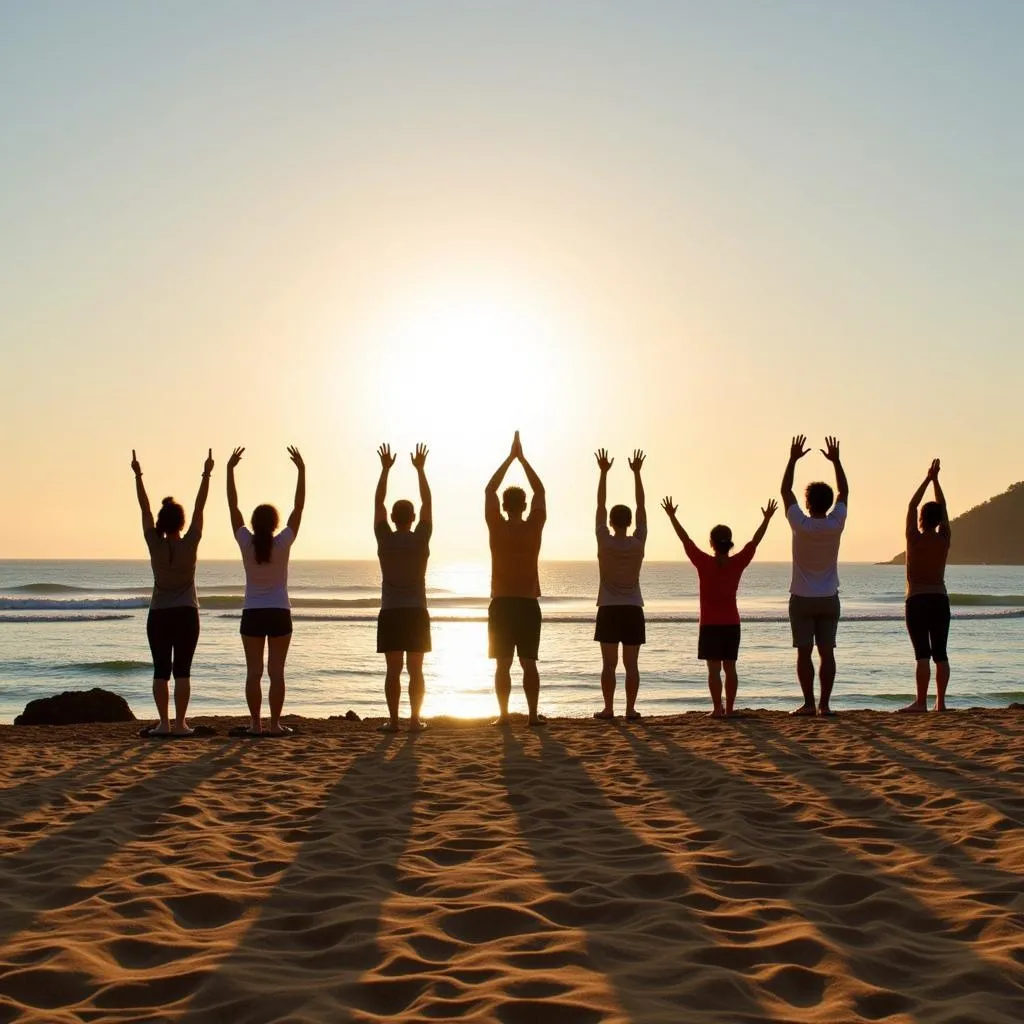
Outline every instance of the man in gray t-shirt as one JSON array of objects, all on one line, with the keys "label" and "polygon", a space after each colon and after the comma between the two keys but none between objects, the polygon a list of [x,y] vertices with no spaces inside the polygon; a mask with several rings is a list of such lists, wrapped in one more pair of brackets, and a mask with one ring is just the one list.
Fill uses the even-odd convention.
[{"label": "man in gray t-shirt", "polygon": [[377,626],[377,651],[386,657],[385,693],[390,719],[381,726],[381,731],[398,731],[402,668],[407,665],[409,678],[410,728],[423,729],[420,712],[424,696],[423,655],[431,649],[430,621],[426,603],[425,579],[432,528],[431,492],[425,475],[426,445],[418,444],[410,459],[417,472],[421,504],[418,525],[412,527],[417,518],[413,503],[407,500],[395,501],[391,511],[392,529],[385,504],[388,476],[396,458],[386,443],[377,450],[382,464],[375,496],[374,529],[382,578],[381,606]]}]

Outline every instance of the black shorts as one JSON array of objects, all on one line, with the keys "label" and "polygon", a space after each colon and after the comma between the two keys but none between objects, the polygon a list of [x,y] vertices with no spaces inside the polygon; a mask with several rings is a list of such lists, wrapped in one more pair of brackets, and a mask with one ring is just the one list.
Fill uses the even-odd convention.
[{"label": "black shorts", "polygon": [[536,598],[499,597],[491,600],[488,610],[488,627],[489,657],[493,659],[512,657],[516,652],[521,659],[537,660],[538,656],[542,617],[539,602]]},{"label": "black shorts", "polygon": [[420,607],[402,607],[404,608],[383,609],[379,613],[377,623],[377,653],[397,652],[427,653],[431,650],[430,616],[427,609]]},{"label": "black shorts", "polygon": [[727,625],[700,625],[699,630],[697,659],[707,661],[737,661],[741,632],[740,624],[729,624]]},{"label": "black shorts", "polygon": [[920,594],[907,598],[905,606],[906,625],[914,650],[916,660],[932,659],[937,663],[948,662],[947,645],[951,614],[948,596],[944,594]]},{"label": "black shorts", "polygon": [[638,646],[646,643],[645,618],[643,607],[633,605],[607,605],[598,608],[595,629],[594,640],[603,643],[623,644],[629,646]]},{"label": "black shorts", "polygon": [[147,635],[153,659],[155,679],[188,678],[191,673],[191,667],[200,632],[199,610],[192,606],[150,610],[147,620]]},{"label": "black shorts", "polygon": [[268,608],[243,609],[240,626],[240,632],[242,636],[257,637],[280,637],[290,635],[293,631],[290,609]]}]

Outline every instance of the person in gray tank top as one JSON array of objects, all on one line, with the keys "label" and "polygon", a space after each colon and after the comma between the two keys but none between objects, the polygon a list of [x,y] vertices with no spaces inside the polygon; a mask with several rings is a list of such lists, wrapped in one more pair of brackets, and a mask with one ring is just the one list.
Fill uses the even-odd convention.
[{"label": "person in gray tank top", "polygon": [[[186,720],[190,691],[191,666],[200,633],[199,608],[195,580],[198,546],[202,536],[203,516],[214,462],[211,448],[206,459],[189,529],[184,534],[185,510],[171,497],[164,498],[155,520],[142,478],[142,470],[133,449],[131,467],[135,475],[137,497],[142,515],[143,533],[149,552],[154,582],[146,629],[154,664],[153,693],[159,716],[159,722],[140,731],[143,736],[189,735],[193,733]],[[174,677],[175,718],[172,725],[169,718],[169,678]]]},{"label": "person in gray tank top", "polygon": [[420,501],[419,521],[414,528],[416,514],[412,501],[396,500],[390,513],[394,528],[389,524],[386,500],[388,475],[396,460],[388,444],[378,448],[381,471],[375,494],[374,527],[382,579],[381,605],[377,627],[377,651],[386,657],[385,695],[390,715],[380,731],[398,731],[402,665],[407,666],[409,678],[410,728],[417,731],[425,727],[420,715],[425,689],[423,670],[423,655],[431,650],[430,620],[427,608],[425,580],[432,526],[431,494],[425,473],[426,445],[418,444],[410,457],[418,478]]}]

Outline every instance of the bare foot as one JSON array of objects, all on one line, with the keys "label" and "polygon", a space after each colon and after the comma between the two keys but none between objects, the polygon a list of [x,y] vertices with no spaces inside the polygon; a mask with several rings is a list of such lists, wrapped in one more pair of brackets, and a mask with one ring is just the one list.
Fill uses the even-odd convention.
[{"label": "bare foot", "polygon": [[377,727],[377,732],[388,733],[395,733],[399,731],[399,726],[397,722],[392,720],[387,720]]},{"label": "bare foot", "polygon": [[610,720],[614,718],[614,712],[607,708],[599,712],[595,712],[593,716],[595,719]]},{"label": "bare foot", "polygon": [[724,710],[720,707],[716,707],[709,713],[709,717],[716,718],[720,718],[725,717]]},{"label": "bare foot", "polygon": [[808,716],[812,717],[816,715],[816,711],[813,705],[808,704],[804,704],[790,713],[793,716]]},{"label": "bare foot", "polygon": [[494,727],[506,727],[510,725],[510,718],[508,714],[501,714],[490,723]]},{"label": "bare foot", "polygon": [[948,711],[947,706],[943,703],[936,702],[933,708],[933,711],[938,712],[944,712]]},{"label": "bare foot", "polygon": [[824,717],[834,717],[838,714],[827,705],[819,705],[818,711],[818,715]]},{"label": "bare foot", "polygon": [[426,723],[418,718],[410,718],[410,731],[415,732],[426,730]]},{"label": "bare foot", "polygon": [[923,713],[927,711],[925,704],[915,701],[914,702],[906,706],[897,709],[897,713]]},{"label": "bare foot", "polygon": [[547,724],[547,720],[545,716],[537,714],[539,715],[531,717],[528,722],[529,726],[534,727],[543,726]]},{"label": "bare foot", "polygon": [[634,709],[628,709],[625,716],[627,720],[634,721],[639,719],[642,717],[641,714]]},{"label": "bare foot", "polygon": [[278,722],[276,726],[272,726],[266,731],[266,735],[271,736],[281,736],[290,735],[293,731],[290,727]]},{"label": "bare foot", "polygon": [[173,731],[173,735],[178,736],[186,736],[193,735],[194,730],[185,723],[175,724]]}]

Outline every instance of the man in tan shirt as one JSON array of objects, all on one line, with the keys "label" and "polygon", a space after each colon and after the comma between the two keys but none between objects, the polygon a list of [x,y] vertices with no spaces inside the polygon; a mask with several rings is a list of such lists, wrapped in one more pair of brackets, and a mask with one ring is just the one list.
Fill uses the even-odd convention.
[{"label": "man in tan shirt", "polygon": [[[488,611],[489,656],[495,660],[495,690],[499,706],[499,724],[508,722],[512,661],[517,652],[523,674],[523,687],[529,710],[529,725],[543,725],[546,719],[538,714],[539,676],[537,667],[541,622],[538,564],[543,527],[546,520],[545,488],[525,457],[517,430],[509,454],[487,484],[485,491],[485,519],[488,525],[492,567],[491,582],[491,599]],[[529,515],[526,517],[526,495],[522,488],[510,487],[505,490],[499,507],[498,489],[511,464],[518,458],[533,492]]]}]

